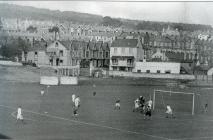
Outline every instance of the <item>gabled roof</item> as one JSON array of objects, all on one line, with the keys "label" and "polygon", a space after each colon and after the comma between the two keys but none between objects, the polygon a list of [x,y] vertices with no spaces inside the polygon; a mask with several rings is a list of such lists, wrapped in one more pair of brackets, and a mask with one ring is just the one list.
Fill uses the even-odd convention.
[{"label": "gabled roof", "polygon": [[89,48],[90,50],[94,50],[95,48],[95,42],[89,42]]},{"label": "gabled roof", "polygon": [[109,50],[109,44],[106,42],[105,41],[102,45],[102,49],[105,50]]},{"label": "gabled roof", "polygon": [[81,41],[73,40],[71,45],[71,49],[76,50],[78,50],[81,46],[82,42],[81,44]]},{"label": "gabled roof", "polygon": [[70,49],[71,45],[72,42],[68,40],[64,41],[57,41],[60,43],[68,50]]},{"label": "gabled roof", "polygon": [[95,46],[96,46],[97,51],[98,50],[102,49],[102,46],[103,42],[102,41],[98,41]]},{"label": "gabled roof", "polygon": [[35,41],[32,47],[29,48],[29,51],[45,51],[47,47],[50,42],[39,41]]},{"label": "gabled roof", "polygon": [[82,41],[81,46],[82,44],[82,48],[86,48],[88,46],[88,42]]},{"label": "gabled roof", "polygon": [[111,47],[137,47],[138,41],[138,39],[116,39],[118,40],[114,40],[112,43]]}]

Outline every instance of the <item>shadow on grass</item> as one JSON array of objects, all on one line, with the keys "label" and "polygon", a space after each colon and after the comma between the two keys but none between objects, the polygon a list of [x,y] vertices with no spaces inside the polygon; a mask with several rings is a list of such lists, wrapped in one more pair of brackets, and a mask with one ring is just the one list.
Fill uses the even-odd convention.
[{"label": "shadow on grass", "polygon": [[0,139],[11,139],[11,138],[2,134],[0,134]]}]

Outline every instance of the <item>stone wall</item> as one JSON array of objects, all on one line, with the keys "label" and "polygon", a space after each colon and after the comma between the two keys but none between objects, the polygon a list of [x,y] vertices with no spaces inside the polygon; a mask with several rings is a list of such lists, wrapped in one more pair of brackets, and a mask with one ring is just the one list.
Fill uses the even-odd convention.
[{"label": "stone wall", "polygon": [[187,75],[183,74],[185,75],[177,74],[168,74],[152,73],[135,73],[131,72],[115,71],[109,71],[109,75],[112,76],[130,77],[141,78],[149,78],[164,79],[175,79],[179,80],[177,79],[182,80],[195,80],[195,76],[193,75]]}]

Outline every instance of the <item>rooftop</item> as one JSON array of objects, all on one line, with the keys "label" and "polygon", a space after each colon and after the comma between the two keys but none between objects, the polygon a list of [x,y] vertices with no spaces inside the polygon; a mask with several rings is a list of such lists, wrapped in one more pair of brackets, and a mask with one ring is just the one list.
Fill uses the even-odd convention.
[{"label": "rooftop", "polygon": [[137,47],[138,41],[138,39],[116,39],[118,40],[114,40],[112,43],[111,47]]}]

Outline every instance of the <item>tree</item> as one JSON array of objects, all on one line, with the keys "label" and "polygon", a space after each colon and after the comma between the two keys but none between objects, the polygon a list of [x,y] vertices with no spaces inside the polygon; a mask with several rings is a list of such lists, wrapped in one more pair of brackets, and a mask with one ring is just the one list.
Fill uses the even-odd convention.
[{"label": "tree", "polygon": [[104,16],[102,23],[100,23],[104,26],[108,26],[119,27],[123,24],[122,23],[120,20],[111,18],[112,17],[107,16],[105,18]]},{"label": "tree", "polygon": [[17,57],[21,57],[22,51],[28,51],[28,50],[30,46],[30,45],[27,41],[20,38],[16,39],[11,39],[6,42],[8,43],[3,44],[1,48],[0,49],[0,54],[5,58],[13,59],[13,58]]},{"label": "tree", "polygon": [[59,33],[60,29],[59,31],[59,27],[55,26],[54,26],[48,30],[50,31],[48,32],[54,32],[55,36],[55,41],[56,39],[56,34]]},{"label": "tree", "polygon": [[37,32],[37,27],[33,27],[31,24],[26,30],[31,33]]},{"label": "tree", "polygon": [[0,32],[3,28],[3,24],[1,20],[1,17],[0,19]]}]

